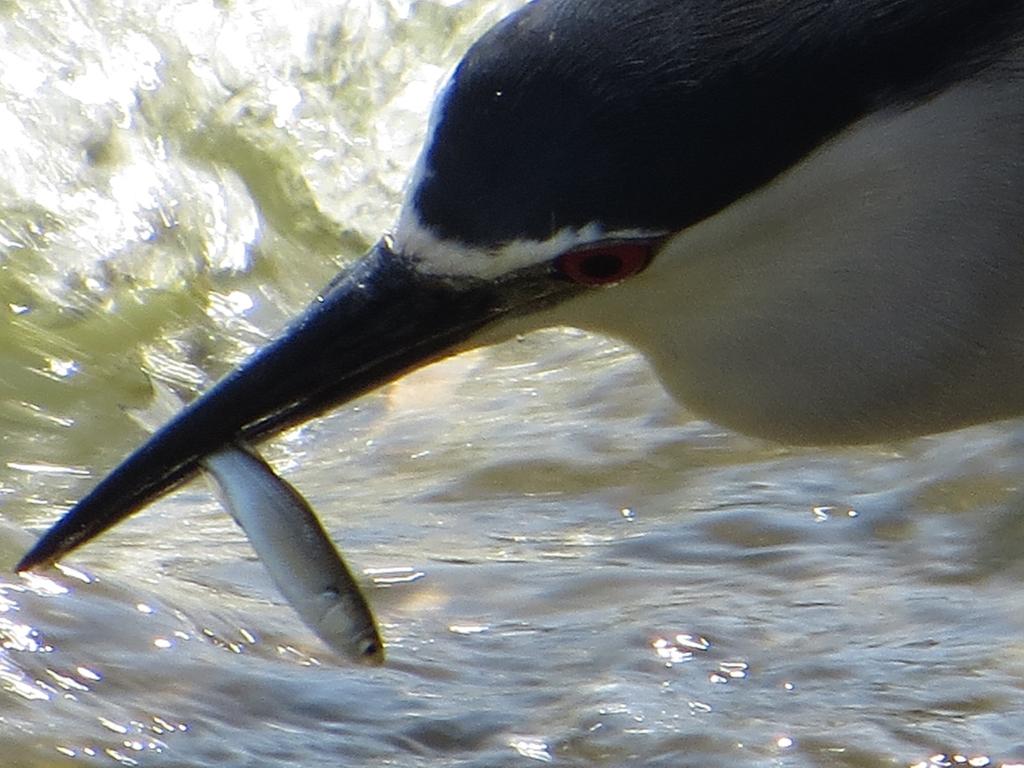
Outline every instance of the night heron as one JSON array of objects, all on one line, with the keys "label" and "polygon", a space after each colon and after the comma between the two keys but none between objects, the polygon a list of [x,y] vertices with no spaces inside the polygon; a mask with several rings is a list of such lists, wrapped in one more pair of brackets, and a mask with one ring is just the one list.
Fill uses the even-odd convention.
[{"label": "night heron", "polygon": [[266,438],[440,357],[549,325],[573,325],[624,339],[644,353],[669,391],[698,414],[746,433],[803,445],[886,441],[1024,414],[1024,2],[1015,0],[535,0],[501,22],[470,49],[438,97],[427,138],[395,230],[334,280],[290,328],[184,410],[129,457],[49,531],[19,565],[20,570],[52,561],[197,472],[200,459],[229,441]]}]

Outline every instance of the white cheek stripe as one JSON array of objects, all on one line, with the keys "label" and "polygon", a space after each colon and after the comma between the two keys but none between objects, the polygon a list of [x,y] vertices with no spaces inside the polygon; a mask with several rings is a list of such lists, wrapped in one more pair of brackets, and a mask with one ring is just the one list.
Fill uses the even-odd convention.
[{"label": "white cheek stripe", "polygon": [[590,223],[579,229],[564,228],[545,240],[516,240],[491,248],[483,248],[441,238],[421,223],[416,212],[407,204],[402,210],[393,237],[395,252],[416,260],[418,271],[435,275],[467,276],[490,280],[514,271],[548,261],[565,252],[581,246],[613,239],[636,239],[663,236],[664,232],[638,229],[607,231],[598,223]]}]

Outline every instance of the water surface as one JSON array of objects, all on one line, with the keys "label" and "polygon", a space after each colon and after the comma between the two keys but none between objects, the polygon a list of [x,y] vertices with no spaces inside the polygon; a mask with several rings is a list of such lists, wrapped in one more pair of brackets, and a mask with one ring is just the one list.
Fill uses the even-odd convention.
[{"label": "water surface", "polygon": [[469,41],[518,2],[361,0],[344,3],[16,0],[0,4],[0,348],[0,569],[0,737],[0,764],[12,768],[88,765],[195,766],[393,765],[398,766],[812,766],[1011,765],[1024,762],[1024,623],[1020,609],[1024,427],[1014,422],[891,446],[835,451],[787,449],[738,436],[701,421],[667,398],[641,359],[614,342],[559,329],[442,363],[266,445],[265,454],[309,499],[364,580],[388,643],[389,664],[378,671],[353,667],[321,647],[278,596],[241,535],[201,481],[187,486],[68,558],[63,570],[20,579],[8,571],[32,540],[145,436],[131,411],[151,407],[154,383],[196,391],[277,331],[337,270],[391,225],[437,83]]}]

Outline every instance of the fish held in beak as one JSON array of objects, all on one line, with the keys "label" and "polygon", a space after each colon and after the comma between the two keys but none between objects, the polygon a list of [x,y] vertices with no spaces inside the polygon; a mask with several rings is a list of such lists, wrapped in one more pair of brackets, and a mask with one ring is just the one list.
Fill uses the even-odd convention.
[{"label": "fish held in beak", "polygon": [[230,445],[203,458],[202,467],[211,479],[224,506],[242,529],[280,592],[306,624],[328,646],[353,662],[377,666],[385,661],[384,645],[369,605],[355,579],[306,500],[289,484],[279,477],[259,456],[246,446]]}]

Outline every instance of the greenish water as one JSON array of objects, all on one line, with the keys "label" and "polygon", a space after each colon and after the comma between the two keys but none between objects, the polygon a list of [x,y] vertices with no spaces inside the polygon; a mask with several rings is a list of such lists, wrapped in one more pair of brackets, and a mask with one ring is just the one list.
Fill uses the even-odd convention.
[{"label": "greenish water", "polygon": [[[439,364],[268,445],[265,454],[310,499],[354,567],[361,569],[388,644],[389,665],[379,671],[352,667],[327,652],[279,599],[242,536],[202,483],[188,485],[69,558],[66,570],[28,578],[0,575],[0,765],[10,768],[75,765],[214,766],[392,765],[397,766],[871,766],[950,765],[1024,764],[1024,620],[1020,611],[1024,430],[1017,422],[885,447],[832,452],[780,449],[699,422],[665,396],[640,358],[610,342],[565,329]],[[391,224],[437,82],[469,42],[518,2],[160,2],[35,2],[0,2],[0,480],[0,567],[5,573],[38,534],[145,436],[130,410],[150,407],[153,380],[195,391],[275,333],[333,274]]]}]

